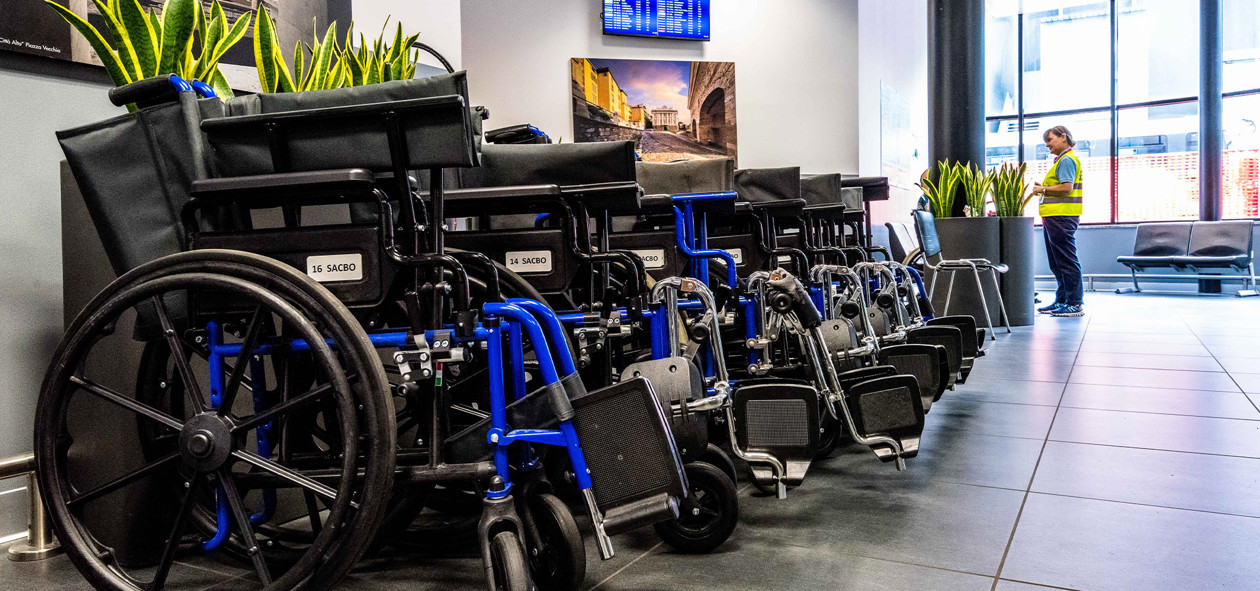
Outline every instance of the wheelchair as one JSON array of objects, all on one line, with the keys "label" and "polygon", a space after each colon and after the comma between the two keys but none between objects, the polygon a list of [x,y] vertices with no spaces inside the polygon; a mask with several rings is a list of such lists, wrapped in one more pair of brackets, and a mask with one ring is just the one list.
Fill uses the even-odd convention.
[{"label": "wheelchair", "polygon": [[[476,539],[489,589],[580,589],[587,563],[581,535],[548,467],[559,463],[591,522],[602,559],[614,555],[610,534],[647,524],[678,521],[680,507],[703,516],[710,508],[695,498],[675,434],[676,413],[657,393],[648,368],[587,386],[565,322],[586,323],[588,313],[558,314],[535,298],[511,296],[512,276],[484,254],[447,248],[447,206],[510,197],[512,190],[461,195],[445,189],[448,171],[473,170],[487,160],[477,144],[479,120],[468,106],[463,72],[424,79],[291,95],[258,95],[224,104],[205,85],[163,75],[110,91],[114,104],[139,104],[139,112],[58,135],[119,277],[93,299],[67,328],[42,385],[35,427],[37,468],[56,533],[79,571],[98,589],[163,589],[175,559],[187,553],[219,552],[247,563],[254,572],[248,582],[266,589],[331,589],[367,550],[385,544],[429,505],[471,495],[476,505]],[[100,524],[121,495],[145,508],[149,535],[120,539]],[[93,429],[104,421],[121,431],[116,466],[92,465]],[[99,156],[125,153],[145,137],[158,178],[127,160]],[[353,204],[351,220],[312,225],[308,210]],[[131,202],[156,192],[170,217]],[[638,314],[644,287],[631,282],[629,313]],[[682,397],[677,408],[684,414],[707,409]],[[256,222],[267,211],[280,219],[270,226]],[[134,368],[125,351],[143,349]],[[670,531],[686,538],[686,523]],[[120,183],[140,187],[122,195]]]}]

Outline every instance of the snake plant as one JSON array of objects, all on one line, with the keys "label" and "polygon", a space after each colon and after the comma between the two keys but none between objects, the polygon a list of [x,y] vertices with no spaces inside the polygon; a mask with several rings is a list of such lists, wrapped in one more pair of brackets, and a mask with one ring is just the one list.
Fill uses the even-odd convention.
[{"label": "snake plant", "polygon": [[993,192],[997,215],[1004,217],[1018,217],[1023,216],[1023,211],[1031,200],[1031,195],[1026,196],[1027,190],[1025,179],[1027,164],[1021,162],[1018,166],[1009,163],[1003,165],[994,173]]},{"label": "snake plant", "polygon": [[232,90],[218,68],[219,61],[228,50],[246,35],[250,22],[249,15],[244,15],[229,27],[228,20],[218,0],[213,1],[208,15],[199,0],[167,0],[160,13],[144,10],[138,0],[92,0],[106,24],[105,31],[99,30],[86,19],[52,0],[44,0],[87,40],[102,62],[115,85],[119,86],[157,75],[172,74],[209,83],[220,96],[232,97]]},{"label": "snake plant", "polygon": [[934,183],[929,175],[925,176],[918,185],[923,191],[929,200],[933,215],[937,217],[951,217],[956,193],[959,185],[959,181],[956,171],[956,166],[950,164],[950,160],[946,159],[938,163],[938,172],[937,179]]},{"label": "snake plant", "polygon": [[966,200],[966,215],[970,217],[984,217],[988,194],[994,178],[982,168],[974,166],[969,162],[967,164],[955,163],[955,174],[963,188],[964,195]]},{"label": "snake plant", "polygon": [[255,59],[261,85],[265,92],[287,92],[317,90],[358,86],[414,77],[419,52],[410,50],[420,35],[404,36],[402,24],[398,24],[391,40],[387,39],[385,31],[369,46],[364,36],[360,34],[358,49],[353,47],[354,34],[352,23],[343,44],[339,45],[336,33],[336,22],[331,23],[321,40],[317,30],[313,38],[313,46],[298,42],[293,49],[292,70],[286,63],[269,14],[263,8],[256,15],[254,43]]}]

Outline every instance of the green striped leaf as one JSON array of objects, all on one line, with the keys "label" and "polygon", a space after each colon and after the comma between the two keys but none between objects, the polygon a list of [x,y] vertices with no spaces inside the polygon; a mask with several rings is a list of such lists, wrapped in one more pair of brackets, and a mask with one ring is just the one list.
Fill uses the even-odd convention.
[{"label": "green striped leaf", "polygon": [[293,57],[293,70],[295,86],[297,90],[301,89],[306,76],[305,67],[305,53],[301,41],[295,42]]},{"label": "green striped leaf", "polygon": [[195,65],[193,77],[197,79],[205,80],[208,72],[208,67],[214,59],[214,55],[219,42],[222,38],[227,25],[225,21],[217,18],[212,18],[208,28],[206,38],[202,41],[202,45],[200,54]]},{"label": "green striped leaf", "polygon": [[225,99],[232,98],[234,94],[224,75],[216,68],[209,77],[209,83],[219,97]]},{"label": "green striped leaf", "polygon": [[313,67],[312,89],[323,89],[327,87],[333,55],[336,48],[336,22],[334,21],[329,27],[322,40],[316,47],[316,54],[313,58],[312,69]]},{"label": "green striped leaf", "polygon": [[162,14],[163,32],[161,56],[157,74],[176,73],[184,62],[186,56],[190,50],[195,26],[194,6],[197,0],[167,0]]},{"label": "green striped leaf", "polygon": [[256,14],[254,29],[253,49],[256,67],[263,92],[268,93],[275,92],[277,85],[277,72],[274,47],[276,43],[275,32],[272,22],[266,10],[259,10]]},{"label": "green striped leaf", "polygon": [[361,86],[365,78],[364,71],[364,67],[358,56],[347,50],[344,54],[343,59],[350,71],[350,86]]},{"label": "green striped leaf", "polygon": [[204,6],[200,0],[196,0],[195,5],[194,17],[195,19],[195,28],[197,35],[197,39],[202,48],[202,53],[205,53],[206,42],[208,34],[208,24],[204,9]]},{"label": "green striped leaf", "polygon": [[120,20],[127,33],[141,73],[141,79],[155,75],[158,67],[159,41],[151,23],[137,0],[113,0],[121,15]]},{"label": "green striped leaf", "polygon": [[388,51],[386,61],[392,62],[397,58],[399,54],[403,52],[404,33],[402,24],[400,21],[397,25],[393,42]]},{"label": "green striped leaf", "polygon": [[407,61],[407,57],[406,52],[397,56],[391,64],[391,80],[399,80],[403,79],[403,75]]},{"label": "green striped leaf", "polygon": [[121,86],[134,81],[127,73],[122,63],[104,38],[96,28],[87,21],[67,8],[49,0],[44,0],[86,39],[102,61],[115,86]]},{"label": "green striped leaf", "polygon": [[100,0],[93,0],[99,13],[108,26],[106,32],[106,39],[112,39],[114,49],[124,69],[132,79],[139,79],[144,76],[138,65],[136,55],[127,37],[126,31],[115,15],[113,7]]}]

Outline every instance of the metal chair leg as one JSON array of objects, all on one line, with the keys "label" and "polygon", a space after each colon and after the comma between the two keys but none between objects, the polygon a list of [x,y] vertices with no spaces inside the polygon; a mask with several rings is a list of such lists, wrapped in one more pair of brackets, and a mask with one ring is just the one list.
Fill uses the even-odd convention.
[{"label": "metal chair leg", "polygon": [[1000,285],[996,269],[990,268],[991,273],[994,281],[996,292],[999,302],[1001,313],[1001,319],[1009,334],[1013,332],[1009,323],[1009,315],[1008,315],[1004,305],[1004,299],[1000,292]]},{"label": "metal chair leg", "polygon": [[934,296],[934,291],[937,279],[941,272],[939,269],[934,269],[932,275],[932,279],[931,283],[929,287],[928,300],[931,301]]},{"label": "metal chair leg", "polygon": [[996,341],[996,337],[990,314],[987,307],[987,299],[983,292],[984,292],[979,270],[974,267],[972,267],[978,290],[978,294],[981,300],[982,306],[986,320],[989,335],[992,340]]},{"label": "metal chair leg", "polygon": [[950,270],[950,279],[945,302],[943,315],[948,316],[950,304],[952,297],[952,292],[956,275],[956,271]]}]

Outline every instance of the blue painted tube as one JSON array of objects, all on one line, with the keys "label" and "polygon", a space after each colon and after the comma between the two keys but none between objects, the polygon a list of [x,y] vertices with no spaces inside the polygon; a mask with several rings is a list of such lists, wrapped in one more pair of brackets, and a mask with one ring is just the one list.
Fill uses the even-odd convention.
[{"label": "blue painted tube", "polygon": [[[756,302],[751,298],[740,298],[740,303],[743,308],[743,314],[745,321],[745,335],[746,339],[753,339],[758,337],[756,322]],[[759,364],[759,351],[750,348],[746,348],[747,353],[746,356],[749,366]]]},{"label": "blue painted tube", "polygon": [[576,430],[571,421],[560,421],[559,428],[564,437],[569,457],[580,489],[585,490],[589,489],[593,486],[584,454],[580,446]]},{"label": "blue painted tube", "polygon": [[169,80],[178,92],[189,92],[194,90],[193,86],[188,82],[179,76],[171,75]]},{"label": "blue painted tube", "polygon": [[685,202],[689,201],[696,202],[727,201],[735,201],[738,197],[737,192],[705,192],[701,193],[681,194],[672,195],[673,202]]},{"label": "blue painted tube", "polygon": [[[261,412],[266,409],[267,402],[263,396],[267,389],[264,363],[255,355],[248,360],[251,379],[255,412]],[[251,523],[256,526],[268,521],[274,516],[277,504],[277,496],[275,487],[269,487],[261,489],[263,500],[263,506],[262,510],[250,516]],[[257,450],[259,455],[263,457],[269,457],[271,450],[269,434],[272,426],[270,422],[256,428]]]},{"label": "blue painted tube", "polygon": [[527,395],[526,376],[524,368],[524,354],[523,341],[520,326],[514,323],[507,323],[508,352],[510,357],[510,367],[512,371],[512,380],[510,384],[510,390],[513,402]]},{"label": "blue painted tube", "polygon": [[662,359],[670,355],[670,347],[668,331],[667,327],[668,323],[663,313],[654,313],[649,319],[649,323],[650,339],[653,359]]},{"label": "blue painted tube", "polygon": [[564,327],[553,311],[545,305],[535,300],[520,298],[509,298],[506,303],[521,307],[533,315],[540,323],[548,335],[554,354],[558,359],[559,365],[565,376],[571,375],[577,371]]},{"label": "blue painted tube", "polygon": [[694,250],[686,243],[686,237],[684,233],[685,226],[683,212],[678,207],[674,207],[675,215],[675,229],[676,241],[680,249],[686,256],[697,258],[721,258],[727,263],[727,284],[733,286],[738,284],[736,265],[733,256],[723,250],[712,250],[708,249]]},{"label": "blue painted tube", "polygon": [[482,310],[485,314],[498,316],[520,323],[533,347],[542,375],[545,384],[552,384],[559,381],[556,367],[541,326],[533,316],[522,308],[513,304],[497,303],[485,303]]},{"label": "blue painted tube", "polygon": [[[489,378],[491,417],[491,433],[504,432],[508,428],[506,415],[505,386],[503,371],[503,339],[499,328],[489,328],[487,357]],[[510,484],[509,450],[507,441],[500,441],[495,445],[494,458],[497,474],[504,479],[505,483]]]},{"label": "blue painted tube", "polygon": [[[210,351],[208,357],[208,378],[211,408],[217,409],[222,401],[224,368],[223,363],[223,356],[215,351],[220,348],[222,340],[222,328],[218,322],[207,322],[208,343]],[[203,543],[202,548],[206,551],[214,550],[226,540],[230,533],[230,518],[228,504],[221,494],[216,494],[216,531],[213,537]],[[238,355],[240,348],[237,344]]]},{"label": "blue painted tube", "polygon": [[197,93],[201,98],[216,98],[217,94],[210,85],[198,80],[194,80],[188,83]]},{"label": "blue painted tube", "polygon": [[[305,339],[295,339],[286,343],[279,340],[271,339],[257,345],[253,351],[257,354],[265,355],[274,353],[278,349],[301,352],[310,351],[310,345]],[[394,332],[370,333],[368,338],[376,348],[395,348],[407,346],[410,342],[407,331],[398,331]],[[222,344],[212,348],[219,355],[225,357],[235,357],[240,355],[240,344]],[[456,343],[463,343],[476,342],[486,338],[485,328],[476,328],[472,338],[451,337]],[[434,339],[437,331],[426,331],[425,338],[431,343]],[[331,339],[324,341],[336,351],[335,341]]]}]

